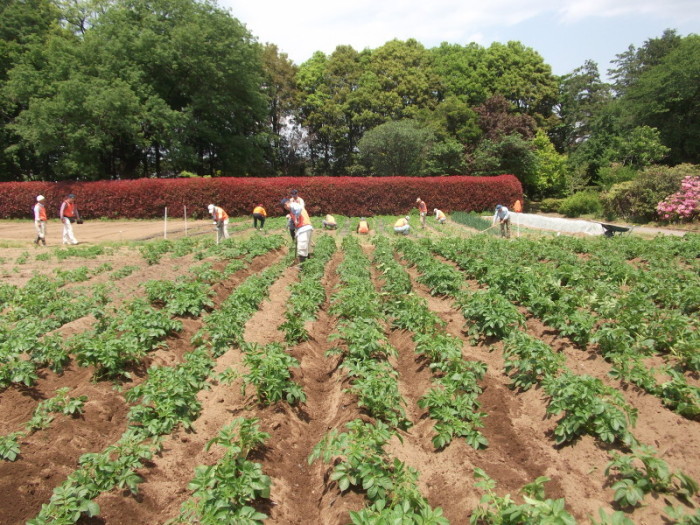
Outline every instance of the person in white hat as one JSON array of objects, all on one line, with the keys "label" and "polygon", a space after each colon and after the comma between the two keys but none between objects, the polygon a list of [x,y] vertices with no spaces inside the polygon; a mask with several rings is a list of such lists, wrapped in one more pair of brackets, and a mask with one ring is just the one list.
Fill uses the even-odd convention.
[{"label": "person in white hat", "polygon": [[217,245],[221,240],[229,238],[229,234],[227,229],[229,221],[229,217],[225,210],[222,208],[213,204],[208,204],[208,210],[217,228]]},{"label": "person in white hat", "polygon": [[33,244],[39,245],[40,243],[46,246],[45,236],[46,232],[46,223],[47,219],[46,210],[43,202],[46,198],[42,195],[38,195],[36,198],[36,202],[33,208],[34,216],[34,222],[37,236]]}]

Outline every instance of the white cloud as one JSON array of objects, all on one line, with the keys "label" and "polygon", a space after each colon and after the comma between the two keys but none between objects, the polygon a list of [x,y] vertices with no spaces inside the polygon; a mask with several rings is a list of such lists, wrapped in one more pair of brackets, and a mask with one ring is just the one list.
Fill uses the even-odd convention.
[{"label": "white cloud", "polygon": [[[444,41],[463,44],[471,42],[490,45],[489,36],[494,39],[509,33],[508,29],[541,17],[569,27],[586,21],[619,18],[621,31],[625,24],[624,17],[644,17],[658,19],[671,28],[693,20],[700,24],[700,0],[527,0],[432,0],[359,0],[330,2],[326,0],[298,0],[294,2],[280,2],[276,0],[219,0],[219,6],[230,9],[232,15],[242,21],[259,41],[274,43],[296,63],[305,62],[316,50],[330,53],[339,45],[350,45],[358,50],[378,47],[395,38],[402,39],[414,38],[430,48]],[[553,28],[541,27],[540,31],[548,31]],[[661,35],[649,34],[648,38]]]}]

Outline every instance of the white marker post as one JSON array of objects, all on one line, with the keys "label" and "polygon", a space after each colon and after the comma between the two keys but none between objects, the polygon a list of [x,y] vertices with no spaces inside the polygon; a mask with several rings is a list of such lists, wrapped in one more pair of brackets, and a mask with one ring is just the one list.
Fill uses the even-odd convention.
[{"label": "white marker post", "polygon": [[164,212],[164,239],[167,239],[167,207],[165,207]]}]

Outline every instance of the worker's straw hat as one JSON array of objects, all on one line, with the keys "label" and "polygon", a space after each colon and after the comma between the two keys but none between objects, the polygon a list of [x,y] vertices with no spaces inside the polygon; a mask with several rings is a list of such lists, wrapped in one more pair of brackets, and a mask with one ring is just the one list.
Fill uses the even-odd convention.
[{"label": "worker's straw hat", "polygon": [[38,201],[42,201],[46,198],[42,195],[38,195],[36,199]]},{"label": "worker's straw hat", "polygon": [[212,210],[213,212],[214,206],[213,204],[209,204],[208,206],[208,210],[211,212]]}]

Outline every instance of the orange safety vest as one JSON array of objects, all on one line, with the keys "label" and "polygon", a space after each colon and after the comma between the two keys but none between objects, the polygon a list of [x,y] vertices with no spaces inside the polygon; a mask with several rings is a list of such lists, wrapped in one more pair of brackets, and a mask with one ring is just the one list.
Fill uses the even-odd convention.
[{"label": "orange safety vest", "polygon": [[37,203],[38,204],[34,205],[38,207],[39,214],[38,212],[40,222],[41,221],[47,221],[47,218],[45,206]]},{"label": "orange safety vest", "polygon": [[64,201],[63,214],[64,217],[73,217],[75,208],[74,204],[70,202],[66,201]]},{"label": "orange safety vest", "polygon": [[298,229],[302,227],[312,225],[308,213],[304,207],[298,215],[292,214],[293,219],[295,228]]},{"label": "orange safety vest", "polygon": [[427,206],[425,202],[423,201],[421,201],[418,205],[419,212],[422,213],[427,213]]},{"label": "orange safety vest", "polygon": [[522,205],[520,200],[516,200],[516,201],[513,207],[513,211],[517,212],[515,213],[520,213],[522,210]]},{"label": "orange safety vest", "polygon": [[263,207],[259,206],[256,206],[253,211],[253,214],[258,214],[263,216],[266,217],[266,211]]},{"label": "orange safety vest", "polygon": [[359,225],[358,226],[358,233],[365,234],[369,232],[369,227],[367,221],[360,221]]},{"label": "orange safety vest", "polygon": [[221,207],[215,206],[214,209],[214,214],[215,220],[220,221],[222,221],[228,219],[229,217],[225,210]]}]

